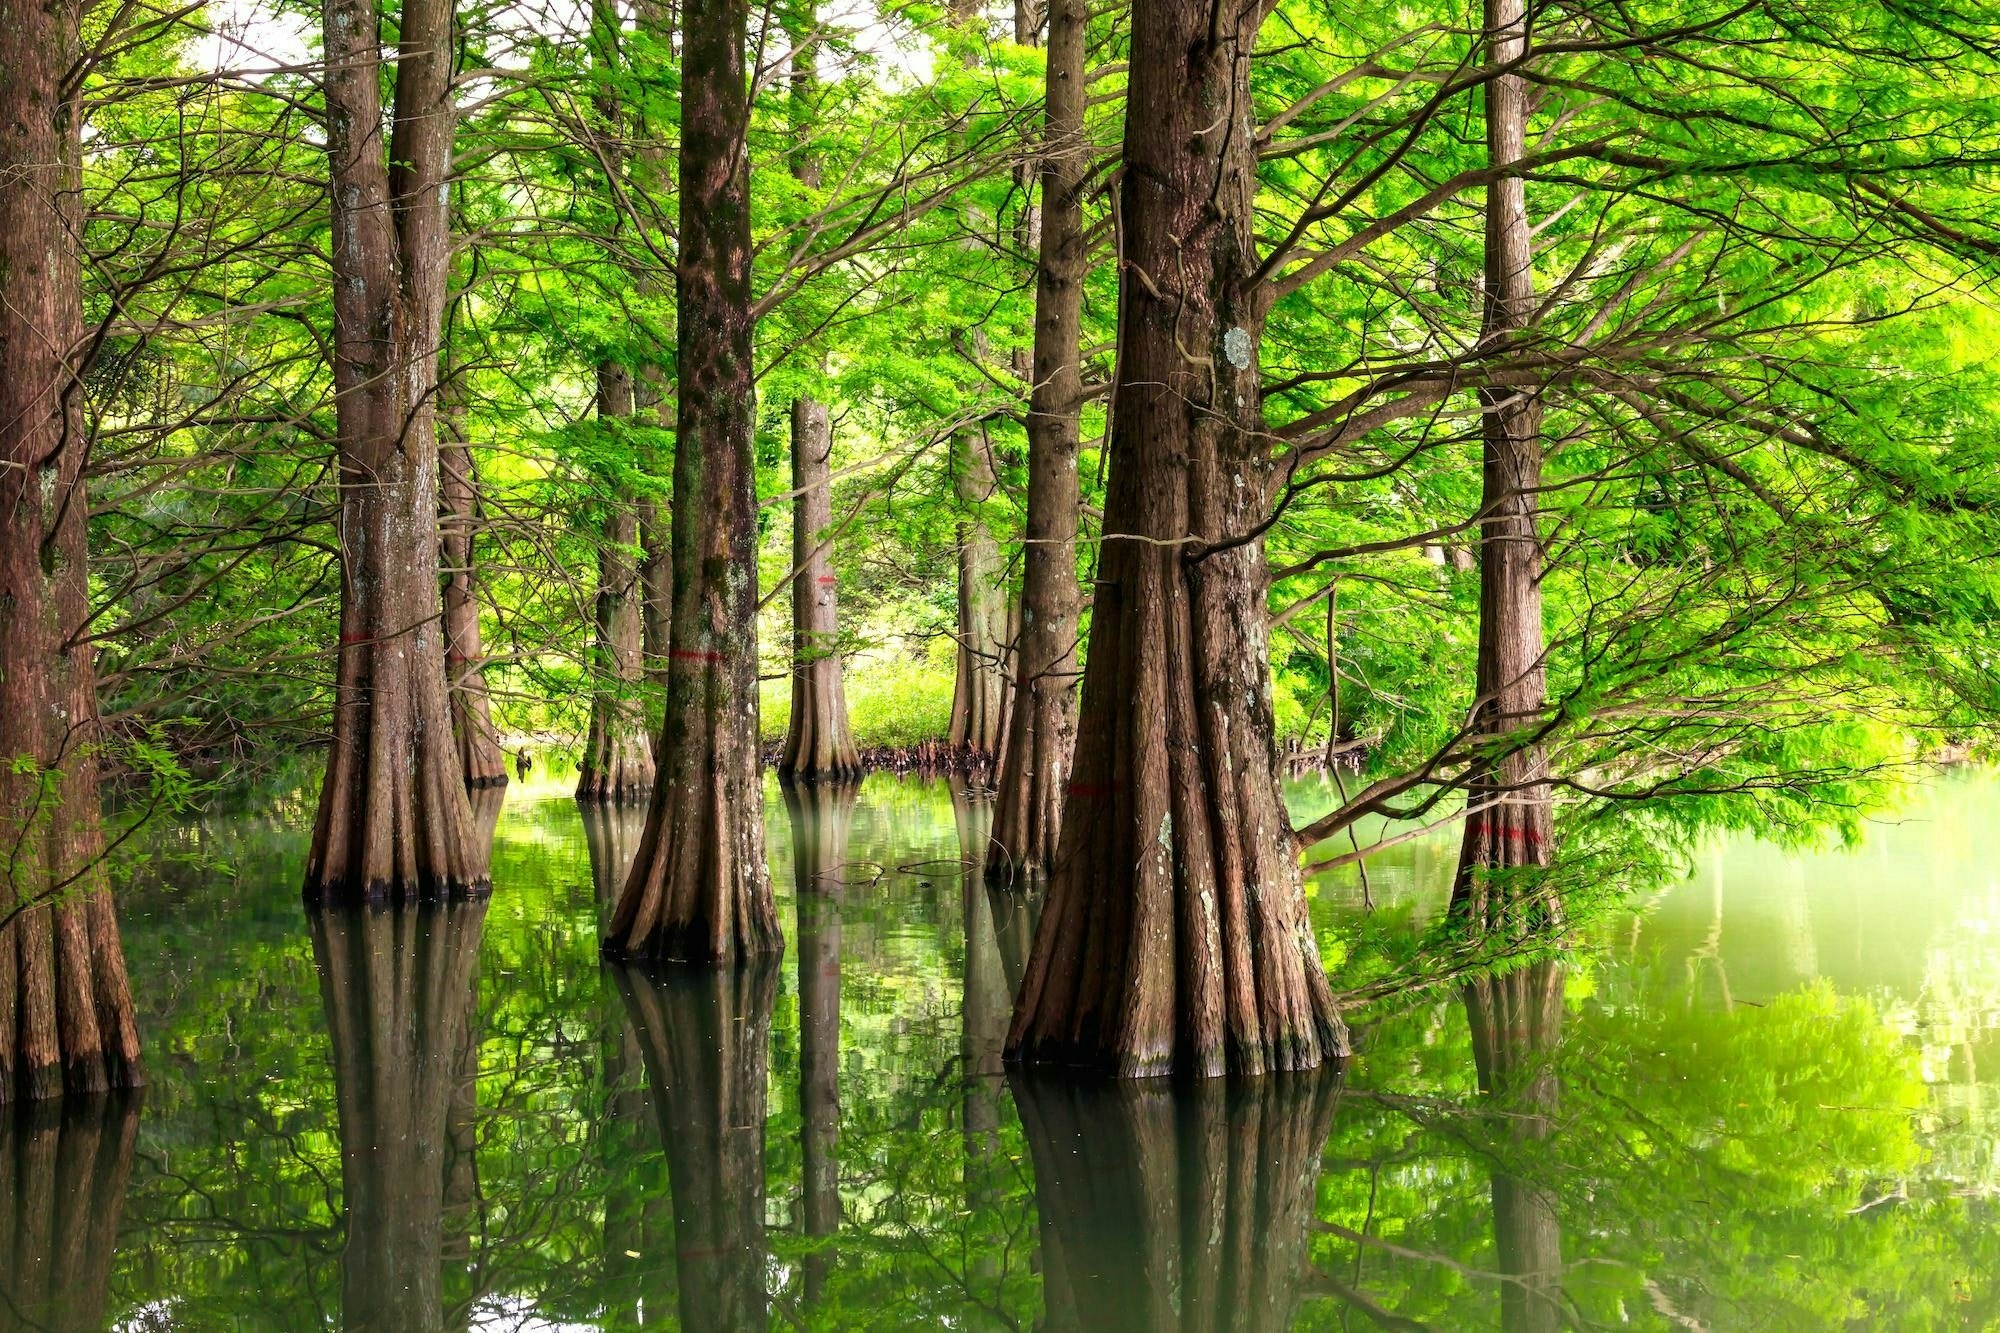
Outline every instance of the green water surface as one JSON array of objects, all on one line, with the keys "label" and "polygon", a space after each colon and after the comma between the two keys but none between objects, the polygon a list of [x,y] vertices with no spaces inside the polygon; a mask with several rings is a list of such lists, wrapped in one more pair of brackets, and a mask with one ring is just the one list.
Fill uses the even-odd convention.
[{"label": "green water surface", "polygon": [[[1576,957],[1438,996],[1355,1031],[1360,1053],[1344,1072],[1188,1088],[1011,1078],[998,1057],[1035,905],[963,869],[985,841],[985,803],[943,783],[873,776],[857,792],[768,793],[768,841],[787,952],[765,971],[657,975],[599,966],[595,927],[639,821],[518,795],[498,811],[491,902],[438,910],[309,916],[297,898],[310,805],[300,798],[166,829],[120,905],[152,1078],[142,1097],[29,1114],[0,1142],[0,1200],[14,1252],[0,1258],[0,1327],[175,1329],[1085,1328],[1980,1328],[2000,1326],[2000,1165],[2000,781],[1974,773],[1936,780],[1856,849],[1801,856],[1730,842],[1640,909],[1594,926]],[[1439,908],[1454,846],[1449,836],[1395,847],[1370,865],[1369,898],[1418,919]],[[1350,869],[1314,883],[1314,921],[1331,954],[1363,903]]]}]

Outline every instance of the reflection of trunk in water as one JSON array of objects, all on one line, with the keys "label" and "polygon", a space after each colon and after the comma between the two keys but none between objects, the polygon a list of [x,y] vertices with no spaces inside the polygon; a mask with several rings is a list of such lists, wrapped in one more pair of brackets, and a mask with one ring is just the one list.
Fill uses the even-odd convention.
[{"label": "reflection of trunk in water", "polygon": [[[606,1102],[601,1141],[607,1180],[603,1234],[603,1294],[608,1322],[616,1327],[644,1327],[662,1322],[653,1272],[661,1268],[671,1234],[664,1195],[647,1176],[655,1159],[633,1140],[648,1111],[643,1060],[639,1041],[611,970],[603,972],[602,1065]],[[643,830],[644,809],[628,805],[580,805],[595,899],[604,914],[614,907]]]},{"label": "reflection of trunk in water", "polygon": [[[850,826],[859,788],[856,782],[787,783],[783,789],[792,827],[796,897],[799,985],[801,1142],[803,1161],[803,1219],[806,1236],[817,1239],[834,1236],[840,1224],[838,1137],[840,1110],[839,1090],[841,895]],[[831,1244],[811,1250],[804,1262],[804,1284],[807,1303],[817,1303],[835,1261]]]},{"label": "reflection of trunk in water", "polygon": [[[1553,1057],[1560,1041],[1563,1012],[1563,970],[1559,964],[1544,961],[1502,976],[1469,983],[1464,993],[1480,1087],[1512,1143],[1502,1162],[1549,1138],[1560,1090]],[[1512,1174],[1496,1163],[1491,1182],[1495,1237],[1502,1282],[1502,1328],[1529,1333],[1562,1328],[1564,1320],[1560,1223],[1554,1189]]]},{"label": "reflection of trunk in water", "polygon": [[643,831],[644,808],[626,805],[586,805],[578,807],[584,828],[595,897],[600,906],[607,909],[615,905]]},{"label": "reflection of trunk in water", "polygon": [[109,1281],[139,1119],[140,1099],[138,1093],[110,1093],[31,1102],[0,1120],[0,1326],[77,1333],[104,1328]]},{"label": "reflection of trunk in water", "polygon": [[384,910],[324,910],[311,913],[314,950],[332,1051],[341,1141],[345,1244],[342,1261],[343,1323],[348,1330],[430,1330],[448,1327],[442,1285],[446,1209],[467,1207],[477,1177],[470,1163],[453,1160],[472,1147],[475,981],[485,902]]},{"label": "reflection of trunk in water", "polygon": [[[998,1205],[998,1192],[994,1176],[1003,1160],[999,1136],[1004,1044],[1013,997],[1003,971],[985,871],[994,808],[991,791],[974,788],[956,774],[949,779],[961,856],[961,903],[964,945],[961,1000],[962,1124],[965,1205],[969,1215],[982,1215]],[[978,1278],[991,1279],[999,1274],[995,1255],[983,1252],[973,1256]]]},{"label": "reflection of trunk in water", "polygon": [[775,959],[759,958],[740,968],[649,970],[630,966],[613,969],[644,1058],[653,1109],[667,1161],[675,1220],[679,1310],[683,1328],[709,1330],[761,1329],[767,1326],[764,1149],[769,1041],[778,970]]},{"label": "reflection of trunk in water", "polygon": [[1052,1329],[1261,1330],[1288,1328],[1300,1298],[1320,1155],[1331,1129],[1340,1081],[1334,1071],[1325,1070],[1178,1086],[1161,1079],[1107,1084],[1018,1075],[1012,1085],[1033,1157],[1041,1230],[1047,1324]]}]

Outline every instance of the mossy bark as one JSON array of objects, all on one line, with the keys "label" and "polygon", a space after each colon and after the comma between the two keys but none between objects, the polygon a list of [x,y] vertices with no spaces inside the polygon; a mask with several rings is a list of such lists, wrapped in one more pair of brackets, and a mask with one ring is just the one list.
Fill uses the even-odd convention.
[{"label": "mossy bark", "polygon": [[1107,502],[1076,748],[1059,847],[1007,1046],[1016,1061],[1085,1067],[1123,1077],[1303,1069],[1344,1054],[1346,1038],[1313,937],[1278,776],[1266,625],[1266,569],[1260,535],[1272,478],[1261,408],[1257,349],[1264,315],[1253,237],[1256,153],[1247,73],[1262,6],[1169,0],[1135,9],[1121,202],[1126,259]]},{"label": "mossy bark", "polygon": [[435,400],[449,255],[448,192],[455,116],[451,96],[454,15],[449,0],[410,0],[401,11],[389,143],[383,144],[382,15],[373,0],[325,0],[327,144],[331,170],[334,376],[340,480],[341,608],[333,733],[306,871],[306,895],[311,901],[373,901],[466,896],[488,890],[487,848],[477,838],[449,702],[439,579],[440,473]]},{"label": "mossy bark", "polygon": [[730,962],[783,949],[764,856],[758,716],[757,573],[748,147],[747,6],[743,0],[693,0],[682,9],[682,104],[678,297],[679,386],[673,508],[673,624],[663,725],[655,751],[658,770],[644,837],[602,945],[609,958]]},{"label": "mossy bark", "polygon": [[100,742],[89,605],[87,455],[78,360],[85,353],[77,240],[81,233],[81,106],[68,82],[81,53],[80,8],[58,0],[18,7],[0,27],[0,1103],[132,1085],[141,1081],[138,1037],[104,859],[97,780]]}]

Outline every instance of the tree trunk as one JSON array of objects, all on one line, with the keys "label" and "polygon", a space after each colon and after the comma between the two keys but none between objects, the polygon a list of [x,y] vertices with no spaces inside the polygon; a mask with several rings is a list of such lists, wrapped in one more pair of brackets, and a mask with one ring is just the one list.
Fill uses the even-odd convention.
[{"label": "tree trunk", "polygon": [[[1451,909],[1479,928],[1496,930],[1520,915],[1522,883],[1503,874],[1510,869],[1549,865],[1552,839],[1551,795],[1544,747],[1518,735],[1540,724],[1545,704],[1544,639],[1540,582],[1544,566],[1536,519],[1542,467],[1542,405],[1533,390],[1482,390],[1483,478],[1481,514],[1480,617],[1473,733],[1496,747],[1500,757],[1477,765],[1467,784],[1467,816]],[[1522,336],[1534,314],[1532,253],[1523,179],[1513,176],[1488,186],[1482,351],[1499,353]],[[1525,152],[1527,86],[1524,76],[1510,72],[1485,84],[1487,152],[1495,167],[1518,161]],[[1490,66],[1519,60],[1528,39],[1525,0],[1485,0]],[[1554,906],[1533,908],[1529,923],[1551,924]]]},{"label": "tree trunk", "polygon": [[1259,396],[1257,345],[1262,325],[1252,233],[1256,149],[1249,135],[1248,66],[1262,6],[1239,1],[1168,0],[1135,8],[1121,201],[1127,259],[1107,505],[1075,759],[1056,862],[1008,1042],[1012,1059],[1090,1067],[1124,1077],[1304,1069],[1345,1053],[1345,1038],[1310,927],[1278,777],[1266,630],[1265,565],[1260,537],[1270,478]]},{"label": "tree trunk", "polygon": [[989,438],[982,425],[962,430],[952,441],[953,481],[962,516],[958,524],[958,582],[955,681],[948,743],[974,757],[997,757],[1003,743],[1008,697],[1006,665],[1007,612],[999,546],[978,509],[994,495],[997,485]]},{"label": "tree trunk", "polygon": [[441,528],[445,653],[453,733],[468,790],[507,786],[505,757],[491,715],[480,630],[474,545],[478,522],[478,475],[465,431],[460,385],[449,371],[439,386],[439,466],[443,505]]},{"label": "tree trunk", "polygon": [[797,920],[799,987],[801,1144],[803,1164],[803,1220],[806,1237],[823,1242],[804,1258],[805,1300],[811,1306],[822,1299],[836,1259],[831,1241],[840,1227],[842,1212],[839,1190],[841,916],[842,886],[850,826],[859,788],[854,782],[786,784],[784,790],[792,830]]},{"label": "tree trunk", "polygon": [[331,1049],[340,1129],[345,1246],[342,1255],[342,1326],[354,1330],[438,1330],[446,1326],[442,1289],[446,1186],[452,1165],[448,1129],[460,1087],[476,1002],[476,975],[485,903],[442,906],[321,909],[311,913],[314,950]]},{"label": "tree trunk", "polygon": [[306,874],[306,895],[317,902],[459,896],[488,890],[487,849],[477,842],[449,707],[439,588],[439,474],[435,394],[449,249],[447,195],[454,117],[450,95],[453,13],[448,0],[408,0],[401,12],[391,141],[385,154],[381,140],[380,17],[373,0],[326,0],[324,37],[333,234],[334,363],[340,464],[342,603],[333,736]]},{"label": "tree trunk", "polygon": [[0,1118],[0,1299],[8,1328],[83,1333],[110,1327],[110,1287],[141,1111],[141,1096],[126,1091],[31,1105]]},{"label": "tree trunk", "polygon": [[[654,785],[654,759],[646,736],[643,702],[643,595],[638,566],[638,515],[628,496],[611,494],[600,537],[592,670],[592,709],[575,798],[586,803],[631,804],[643,801]],[[629,370],[612,362],[598,366],[598,414],[603,421],[629,420],[633,413],[633,378]]]},{"label": "tree trunk", "polygon": [[140,1083],[138,1038],[103,856],[96,758],[99,735],[89,608],[86,461],[78,361],[84,350],[77,238],[81,231],[81,108],[66,83],[80,54],[79,8],[60,0],[16,7],[0,25],[0,919],[0,1103]]},{"label": "tree trunk", "polygon": [[1339,1098],[1339,1078],[1318,1072],[1223,1083],[1108,1085],[1020,1076],[1013,1088],[1032,1157],[1051,1330],[1139,1329],[1219,1333],[1290,1329],[1308,1266],[1318,1167]]},{"label": "tree trunk", "polygon": [[830,460],[831,436],[828,407],[803,396],[791,404],[791,440],[794,507],[793,653],[791,712],[780,771],[803,778],[856,776],[861,766],[849,729],[839,642],[837,585],[829,552],[821,546],[832,525]]},{"label": "tree trunk", "polygon": [[[860,764],[851,736],[844,692],[844,665],[839,649],[837,585],[828,548],[832,530],[831,421],[827,406],[803,395],[792,402],[790,420],[793,503],[793,653],[791,711],[779,770],[802,778],[858,776]],[[815,6],[808,0],[787,23],[794,49],[791,74],[791,119],[796,145],[790,160],[793,176],[809,190],[820,187],[820,164],[808,148],[812,114],[811,97],[817,81],[811,32]]]},{"label": "tree trunk", "polygon": [[[1564,1010],[1562,966],[1546,960],[1501,976],[1478,980],[1465,987],[1464,997],[1481,1091],[1511,1138],[1524,1151],[1550,1137],[1560,1091],[1554,1056],[1560,1042]],[[1501,1274],[1502,1327],[1510,1333],[1549,1333],[1567,1326],[1561,1284],[1563,1271],[1558,1196],[1551,1186],[1496,1168],[1491,1181],[1495,1236]]]},{"label": "tree trunk", "polygon": [[778,969],[769,958],[753,958],[737,969],[651,975],[633,966],[615,970],[643,1052],[656,1121],[667,1159],[674,1213],[681,1328],[753,1331],[767,1326],[765,1215],[765,1130],[770,1032]]},{"label": "tree trunk", "polygon": [[758,727],[757,576],[749,205],[748,96],[744,63],[747,16],[745,0],[692,0],[684,7],[678,295],[678,422],[673,500],[674,608],[665,716],[656,752],[661,770],[649,809],[645,836],[603,946],[610,957],[728,961],[783,948],[764,857]]},{"label": "tree trunk", "polygon": [[1052,0],[1049,12],[1035,338],[1028,436],[1028,488],[1020,631],[1014,656],[1015,682],[1007,747],[998,775],[993,840],[985,859],[1033,878],[1046,873],[1056,853],[1074,730],[1079,600],[1074,554],[1080,507],[1078,465],[1082,387],[1080,368],[1082,290],[1088,267],[1080,189],[1091,159],[1084,135],[1084,63],[1087,10],[1081,0]]}]

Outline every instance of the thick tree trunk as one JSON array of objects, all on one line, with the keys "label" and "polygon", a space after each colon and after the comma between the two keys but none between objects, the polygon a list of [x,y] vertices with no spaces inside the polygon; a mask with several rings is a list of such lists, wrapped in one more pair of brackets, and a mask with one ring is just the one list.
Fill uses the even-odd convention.
[{"label": "thick tree trunk", "polygon": [[832,525],[830,417],[826,406],[803,396],[793,402],[791,412],[792,479],[795,492],[793,547],[793,654],[791,711],[780,771],[802,778],[858,776],[861,764],[849,730],[839,639],[837,584],[829,552],[822,545]]},{"label": "thick tree trunk", "polygon": [[853,782],[785,784],[784,791],[792,828],[799,980],[801,1146],[803,1163],[803,1220],[806,1237],[822,1242],[804,1257],[805,1298],[809,1305],[820,1302],[835,1264],[834,1238],[843,1217],[839,1191],[841,917],[842,887],[849,832],[859,787]]},{"label": "thick tree trunk", "polygon": [[681,1328],[753,1331],[767,1326],[765,1214],[765,1136],[769,1043],[778,969],[769,958],[751,958],[739,969],[653,974],[630,966],[615,971],[644,1056],[654,1111],[666,1157],[673,1201]]},{"label": "thick tree trunk", "polygon": [[1261,523],[1270,479],[1259,394],[1257,347],[1262,325],[1252,233],[1255,166],[1247,72],[1262,5],[1241,1],[1168,0],[1135,8],[1121,203],[1127,256],[1107,506],[1075,758],[1056,864],[1008,1042],[1013,1059],[1090,1067],[1125,1077],[1309,1068],[1345,1052],[1345,1036],[1313,938],[1278,778],[1268,654]]},{"label": "thick tree trunk", "polygon": [[441,544],[445,646],[453,733],[468,790],[507,786],[505,757],[491,715],[480,629],[475,562],[475,542],[479,508],[478,475],[466,435],[460,396],[462,389],[449,373],[439,387],[439,468],[442,493]]},{"label": "thick tree trunk", "polygon": [[[643,596],[638,563],[638,514],[626,496],[611,495],[600,536],[592,667],[592,709],[575,798],[586,803],[629,804],[642,802],[654,786],[655,766],[645,727],[643,700]],[[605,420],[629,419],[633,413],[633,376],[625,367],[606,362],[598,368],[598,415]]]},{"label": "thick tree trunk", "polygon": [[682,11],[683,50],[678,298],[679,384],[674,492],[674,610],[665,718],[656,752],[660,770],[641,847],[602,947],[612,957],[728,961],[783,948],[764,857],[758,723],[757,583],[749,212],[748,93],[744,64],[747,12],[745,0],[691,0]]},{"label": "thick tree trunk", "polygon": [[141,1111],[141,1096],[127,1091],[31,1105],[0,1118],[0,1257],[0,1306],[9,1329],[86,1333],[110,1327],[110,1287]]},{"label": "thick tree trunk", "polygon": [[[1479,640],[1473,732],[1498,747],[1501,757],[1474,770],[1466,789],[1468,807],[1452,909],[1479,929],[1550,923],[1555,907],[1539,904],[1520,922],[1519,884],[1490,872],[1549,865],[1552,835],[1551,796],[1544,747],[1515,735],[1540,724],[1546,700],[1541,588],[1543,560],[1536,518],[1543,457],[1541,403],[1532,391],[1496,389],[1481,391],[1483,450]],[[1520,338],[1535,313],[1532,250],[1523,179],[1514,176],[1488,186],[1482,349],[1498,353]],[[1495,167],[1518,161],[1525,152],[1527,85],[1520,73],[1495,76],[1485,86],[1488,156]],[[1504,65],[1520,58],[1527,40],[1526,0],[1485,0],[1490,65]]]},{"label": "thick tree trunk", "polygon": [[380,16],[372,0],[325,0],[327,140],[331,169],[335,387],[340,458],[342,603],[334,730],[306,874],[306,896],[319,902],[458,896],[488,890],[487,849],[478,844],[452,727],[439,592],[439,475],[435,394],[449,246],[447,192],[454,118],[450,94],[453,15],[449,0],[408,0],[401,13],[391,141],[384,152],[380,87]]},{"label": "thick tree trunk", "polygon": [[1078,462],[1082,389],[1080,362],[1082,291],[1088,267],[1080,190],[1091,158],[1084,137],[1084,68],[1086,8],[1081,0],[1052,0],[1049,12],[1044,131],[1041,162],[1042,193],[1033,375],[1028,423],[1028,488],[1020,629],[1016,645],[1012,718],[1000,772],[989,861],[1031,878],[1045,875],[1056,853],[1074,731],[1079,601],[1074,552],[1080,509]]},{"label": "thick tree trunk", "polygon": [[[1562,966],[1553,962],[1540,962],[1502,976],[1477,980],[1466,987],[1464,996],[1480,1087],[1518,1152],[1530,1152],[1551,1134],[1560,1091],[1554,1056],[1560,1044],[1564,1007]],[[1568,1325],[1562,1291],[1563,1268],[1557,1194],[1547,1181],[1536,1181],[1496,1168],[1491,1181],[1495,1236],[1501,1274],[1502,1327],[1510,1333],[1551,1333]]]},{"label": "thick tree trunk", "polygon": [[955,683],[948,738],[949,743],[973,756],[995,758],[1003,746],[1009,693],[1006,668],[1008,617],[999,546],[979,510],[997,489],[989,437],[982,426],[961,431],[952,441],[953,481],[962,516],[958,524],[958,582]]},{"label": "thick tree trunk", "polygon": [[355,1330],[437,1330],[447,1326],[442,1288],[447,1182],[452,1173],[449,1127],[459,1095],[476,1001],[476,975],[485,903],[442,906],[321,909],[311,914],[314,949],[331,1049],[340,1129],[345,1246],[342,1257],[342,1326]]},{"label": "thick tree trunk", "polygon": [[139,1083],[139,1043],[103,856],[97,785],[98,718],[89,622],[86,456],[77,362],[84,350],[77,238],[81,230],[81,108],[65,85],[80,54],[79,8],[60,0],[12,8],[0,26],[0,918],[0,1103]]},{"label": "thick tree trunk", "polygon": [[1224,1332],[1291,1328],[1308,1264],[1318,1167],[1339,1098],[1338,1076],[1323,1071],[1225,1083],[1106,1085],[1017,1076],[1013,1086],[1033,1164],[1051,1330],[1143,1329]]}]

